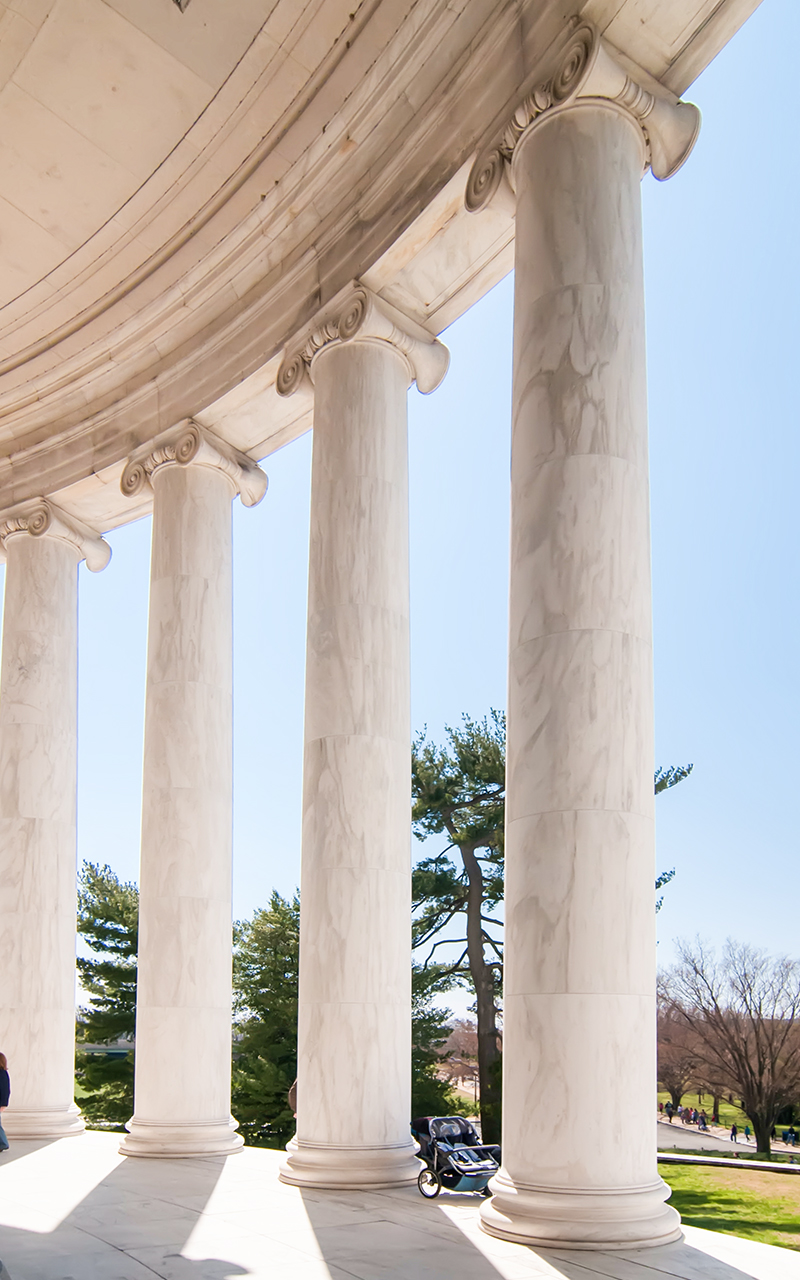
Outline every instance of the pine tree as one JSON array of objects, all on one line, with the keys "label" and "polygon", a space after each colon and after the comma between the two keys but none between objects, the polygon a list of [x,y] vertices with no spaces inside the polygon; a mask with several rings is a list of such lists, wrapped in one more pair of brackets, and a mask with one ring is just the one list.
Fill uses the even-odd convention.
[{"label": "pine tree", "polygon": [[440,1076],[441,1052],[451,1032],[449,1021],[452,1015],[449,1010],[438,1007],[433,1003],[434,995],[452,986],[450,979],[441,973],[442,966],[432,966],[427,969],[414,963],[412,970],[412,1118],[426,1116],[451,1114],[461,1107],[448,1081]]},{"label": "pine tree", "polygon": [[[438,947],[456,945],[460,954],[452,963],[438,966],[442,980],[447,975],[460,984],[471,986],[476,996],[481,1123],[484,1141],[499,1142],[501,1125],[500,1042],[499,1022],[502,985],[502,923],[493,915],[503,896],[505,783],[505,714],[494,710],[482,721],[474,721],[465,715],[460,729],[447,728],[448,747],[440,748],[419,734],[412,751],[413,830],[419,839],[441,834],[448,838],[448,846],[436,856],[419,861],[412,873],[413,947],[428,949],[423,968],[428,967]],[[450,925],[463,923],[463,935],[453,937]]]},{"label": "pine tree", "polygon": [[[275,1147],[284,1145],[296,1129],[287,1094],[297,1074],[297,1016],[299,945],[299,896],[287,901],[274,891],[268,908],[256,911],[251,919],[234,925],[234,1007],[235,1013],[232,1084],[232,1107],[247,1145]],[[449,985],[435,966],[426,971],[415,965],[412,975],[412,1115],[448,1114],[458,1105],[447,1083],[437,1076],[440,1051],[449,1033],[449,1012],[433,1005],[433,996]]]},{"label": "pine tree", "polygon": [[[690,763],[686,766],[672,766],[668,768],[660,767],[655,771],[654,780],[654,790],[656,796],[678,784],[690,775],[694,765]],[[659,874],[655,882],[655,889],[657,893],[672,881],[676,873],[674,868]],[[656,900],[656,914],[660,911],[664,900],[662,895]]]},{"label": "pine tree", "polygon": [[274,1147],[283,1146],[294,1132],[294,1115],[288,1103],[288,1092],[297,1074],[297,1019],[299,947],[299,895],[288,901],[273,891],[269,907],[257,910],[251,919],[234,924],[234,1036],[232,1082],[232,1109],[247,1145]]},{"label": "pine tree", "polygon": [[[98,959],[79,957],[77,963],[82,987],[90,997],[88,1007],[79,1008],[77,1027],[76,1080],[82,1092],[81,1107],[88,1122],[96,1127],[120,1129],[133,1113],[134,1055],[132,1046],[135,1032],[139,894],[135,884],[121,882],[110,867],[84,862],[78,879],[78,930]],[[82,1044],[112,1044],[120,1040],[130,1040],[132,1049],[124,1055],[112,1056],[88,1054],[80,1048]]]}]

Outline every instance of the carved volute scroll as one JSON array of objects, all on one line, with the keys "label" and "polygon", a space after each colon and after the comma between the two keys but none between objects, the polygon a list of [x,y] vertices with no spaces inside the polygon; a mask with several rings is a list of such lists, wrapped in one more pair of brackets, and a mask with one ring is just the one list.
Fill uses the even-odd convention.
[{"label": "carved volute scroll", "polygon": [[84,559],[91,572],[99,572],[107,565],[111,557],[111,548],[98,533],[58,508],[47,498],[41,497],[18,505],[0,514],[0,543],[4,552],[8,540],[21,534],[36,538],[51,537],[67,543],[75,549],[79,559]]},{"label": "carved volute scroll", "polygon": [[554,59],[554,69],[535,88],[524,96],[495,141],[480,152],[470,172],[465,193],[467,211],[476,212],[488,205],[503,186],[513,185],[513,158],[520,139],[544,116],[588,100],[604,100],[627,112],[641,129],[645,146],[646,162],[657,179],[665,180],[673,175],[689,156],[698,135],[701,121],[699,109],[694,105],[653,94],[629,74],[619,63],[591,23],[581,23],[574,28]]},{"label": "carved volute scroll", "polygon": [[360,284],[354,283],[320,313],[311,326],[288,348],[277,375],[276,389],[281,396],[291,395],[309,379],[313,382],[313,366],[316,355],[328,345],[357,341],[384,342],[393,346],[405,357],[409,372],[409,383],[415,380],[419,391],[428,394],[441,384],[449,365],[449,353],[447,347],[420,326]]},{"label": "carved volute scroll", "polygon": [[253,507],[263,498],[268,486],[268,478],[262,469],[250,458],[193,421],[187,421],[161,434],[133,452],[128,459],[122,475],[120,485],[122,493],[129,497],[135,497],[151,484],[152,477],[159,468],[166,465],[188,466],[193,464],[211,467],[221,471],[230,478],[244,505]]}]

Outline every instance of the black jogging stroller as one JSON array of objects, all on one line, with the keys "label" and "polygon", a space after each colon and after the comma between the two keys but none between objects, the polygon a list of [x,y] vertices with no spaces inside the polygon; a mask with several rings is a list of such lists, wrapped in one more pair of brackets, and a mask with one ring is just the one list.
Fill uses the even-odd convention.
[{"label": "black jogging stroller", "polygon": [[424,1117],[412,1121],[411,1133],[420,1145],[419,1158],[426,1162],[418,1177],[418,1188],[425,1198],[435,1198],[443,1187],[447,1190],[463,1192],[479,1192],[486,1197],[490,1195],[487,1184],[499,1168],[500,1147],[493,1145],[482,1144],[472,1124],[464,1117]]}]

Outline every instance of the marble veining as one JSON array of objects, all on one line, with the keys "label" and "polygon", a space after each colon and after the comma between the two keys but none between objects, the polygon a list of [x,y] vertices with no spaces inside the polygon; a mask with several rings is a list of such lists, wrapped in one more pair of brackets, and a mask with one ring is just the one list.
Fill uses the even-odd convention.
[{"label": "marble veining", "polygon": [[315,398],[306,698],[298,1084],[298,1132],[281,1175],[285,1181],[321,1186],[391,1185],[415,1180],[418,1168],[408,1129],[410,1110],[410,692],[409,688],[406,355],[387,341],[358,336],[321,347],[313,358]]},{"label": "marble veining", "polygon": [[2,1122],[10,1137],[49,1137],[82,1132],[84,1125],[74,1104],[74,973],[76,934],[76,861],[75,828],[77,739],[77,569],[81,547],[48,532],[46,515],[42,532],[33,535],[26,522],[4,523],[6,571],[0,698],[0,1028],[0,1040],[12,1075],[12,1103]]},{"label": "marble veining", "polygon": [[481,1214],[485,1230],[505,1238],[583,1248],[662,1243],[677,1236],[679,1219],[666,1199],[648,1132],[655,1068],[652,666],[640,182],[643,144],[639,125],[618,108],[586,102],[534,118],[516,143],[513,160],[517,205],[512,457],[512,499],[507,784],[503,1165]]},{"label": "marble veining", "polygon": [[217,448],[212,437],[190,424],[145,446],[132,456],[123,475],[122,490],[133,497],[146,482],[154,489],[154,503],[144,755],[136,1073],[136,1111],[121,1149],[125,1154],[163,1157],[223,1154],[242,1147],[230,1113],[232,767],[232,646],[231,501],[239,486],[247,500],[255,500],[266,491],[266,478],[248,459],[241,463],[232,451]]}]

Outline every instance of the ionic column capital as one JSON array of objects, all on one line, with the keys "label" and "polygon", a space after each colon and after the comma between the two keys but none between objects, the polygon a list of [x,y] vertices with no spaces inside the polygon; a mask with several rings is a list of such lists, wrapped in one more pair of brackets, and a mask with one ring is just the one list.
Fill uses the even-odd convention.
[{"label": "ionic column capital", "polygon": [[573,29],[554,57],[550,74],[525,95],[494,141],[479,154],[470,172],[465,195],[466,208],[474,213],[489,203],[503,186],[513,185],[513,161],[521,140],[544,119],[556,112],[594,101],[604,101],[629,115],[642,132],[645,151],[645,169],[649,167],[657,179],[664,180],[672,176],[689,156],[699,132],[701,119],[699,109],[694,105],[677,100],[665,91],[663,97],[652,93],[625,70],[592,23],[582,22]]},{"label": "ionic column capital", "polygon": [[93,572],[98,572],[105,568],[111,557],[111,547],[97,532],[55,506],[49,499],[43,497],[27,501],[0,513],[0,545],[5,553],[7,541],[17,536],[26,535],[36,538],[49,537],[65,542],[75,549],[79,559],[85,559],[88,568]]},{"label": "ionic column capital", "polygon": [[320,312],[309,327],[288,347],[277,376],[276,389],[281,396],[291,395],[309,379],[313,383],[315,358],[326,347],[359,341],[386,343],[397,349],[405,359],[409,369],[409,384],[415,380],[419,390],[426,394],[436,389],[444,378],[449,365],[449,351],[439,340],[433,337],[421,326],[360,284],[354,283],[344,290]]},{"label": "ionic column capital", "polygon": [[262,469],[250,458],[193,421],[187,421],[162,433],[137,449],[129,456],[122,474],[120,485],[122,493],[129,497],[137,496],[152,480],[159,468],[172,465],[185,466],[194,464],[220,470],[231,480],[244,505],[253,507],[263,498],[268,486],[268,478]]}]

